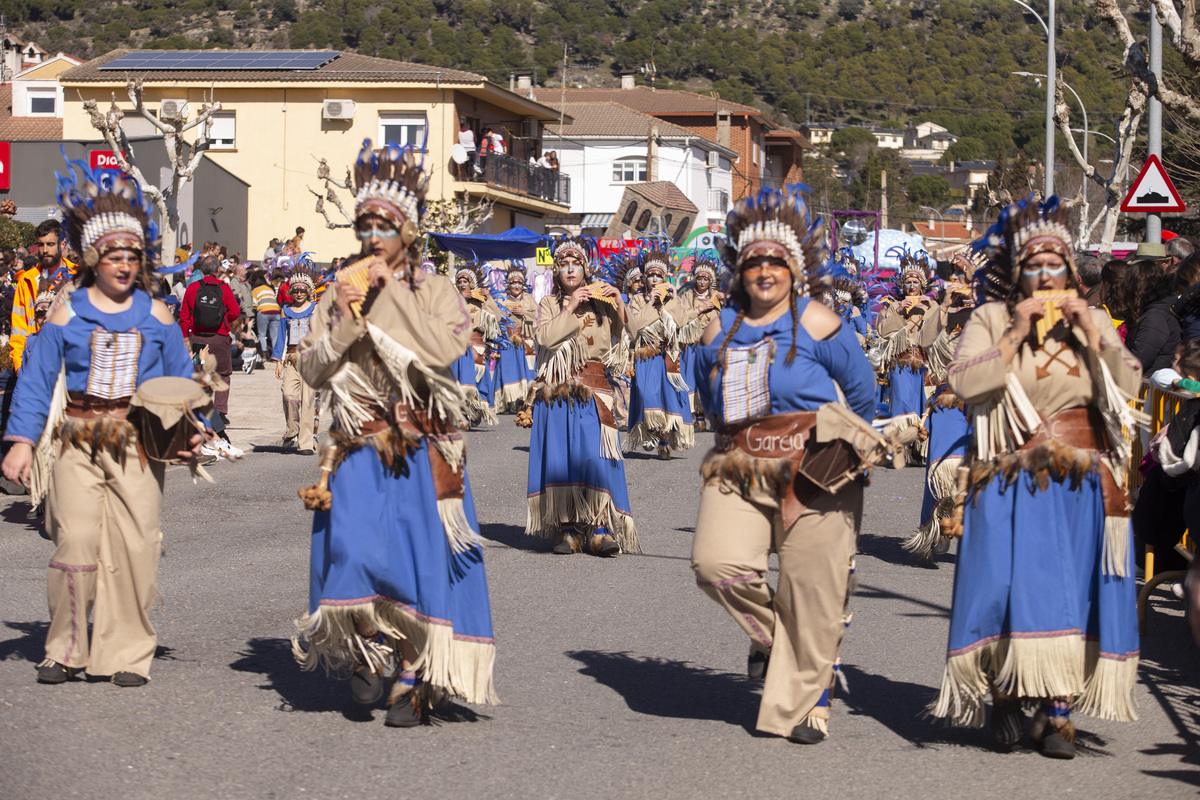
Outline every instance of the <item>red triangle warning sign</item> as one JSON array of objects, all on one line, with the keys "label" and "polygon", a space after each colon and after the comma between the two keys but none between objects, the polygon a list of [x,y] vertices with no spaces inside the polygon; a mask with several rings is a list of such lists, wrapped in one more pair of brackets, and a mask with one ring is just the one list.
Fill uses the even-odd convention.
[{"label": "red triangle warning sign", "polygon": [[1131,186],[1120,207],[1121,212],[1183,212],[1187,208],[1157,156],[1150,155],[1140,173]]}]

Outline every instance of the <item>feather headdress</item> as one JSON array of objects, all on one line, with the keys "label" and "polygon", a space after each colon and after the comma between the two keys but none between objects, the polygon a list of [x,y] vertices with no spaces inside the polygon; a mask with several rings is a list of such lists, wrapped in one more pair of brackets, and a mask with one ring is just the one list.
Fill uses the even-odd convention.
[{"label": "feather headdress", "polygon": [[596,277],[612,285],[625,294],[630,294],[630,283],[643,277],[643,268],[638,254],[630,251],[619,251],[608,256],[601,260],[598,267]]},{"label": "feather headdress", "polygon": [[778,254],[780,247],[786,254],[786,260],[791,271],[794,285],[803,296],[809,293],[809,279],[817,275],[827,260],[826,233],[823,221],[819,218],[812,220],[802,194],[810,189],[800,184],[794,184],[782,190],[762,188],[756,196],[738,201],[728,215],[726,222],[727,239],[721,244],[721,253],[729,268],[736,274],[748,259],[758,256]]},{"label": "feather headdress", "polygon": [[972,283],[977,272],[987,265],[987,258],[982,252],[969,245],[952,255],[951,262],[956,271],[960,271],[965,275],[966,283]]},{"label": "feather headdress", "polygon": [[590,276],[597,253],[596,240],[592,237],[581,235],[576,235],[551,239],[551,246],[555,270],[561,268],[560,261],[569,254],[576,257],[582,262],[586,276]]},{"label": "feather headdress", "polygon": [[656,239],[639,239],[639,254],[643,274],[648,275],[652,271],[659,271],[665,280],[672,272],[671,260],[670,241],[663,238]]},{"label": "feather headdress", "polygon": [[470,283],[472,289],[481,289],[488,291],[486,272],[482,263],[476,260],[462,262],[456,267],[454,278],[456,285],[460,278],[465,277]]},{"label": "feather headdress", "polygon": [[158,229],[152,218],[152,210],[137,182],[117,175],[110,181],[102,181],[99,175],[82,161],[67,159],[64,148],[63,155],[67,163],[67,175],[56,173],[58,202],[62,210],[66,238],[71,247],[81,255],[86,267],[95,267],[104,254],[115,249],[130,249],[142,253],[144,268],[153,261],[152,247],[158,239]]},{"label": "feather headdress", "polygon": [[1025,259],[1038,253],[1052,252],[1064,258],[1070,276],[1069,285],[1077,283],[1077,274],[1072,246],[1073,238],[1069,228],[1069,210],[1061,204],[1058,196],[1052,196],[1044,203],[1038,203],[1031,197],[1002,209],[998,219],[981,240],[971,246],[987,257],[987,266],[975,273],[977,298],[980,303],[990,299],[1008,299],[1018,292],[1021,264]]},{"label": "feather headdress", "polygon": [[718,264],[715,260],[707,256],[699,255],[694,258],[692,265],[692,273],[693,281],[701,274],[707,275],[715,287],[720,269]]},{"label": "feather headdress", "polygon": [[423,168],[423,152],[420,161],[413,146],[388,145],[373,151],[371,139],[365,139],[355,166],[354,179],[356,188],[355,209],[356,219],[372,213],[396,225],[405,247],[411,247],[418,237],[418,225],[424,212],[429,177]]},{"label": "feather headdress", "polygon": [[900,257],[900,264],[895,283],[896,293],[902,296],[904,283],[911,278],[919,279],[922,294],[928,288],[931,270],[927,252],[920,250],[914,253],[906,249]]},{"label": "feather headdress", "polygon": [[822,303],[841,314],[846,314],[853,305],[865,310],[870,300],[869,292],[863,281],[855,277],[842,276],[832,278],[830,283],[819,296]]},{"label": "feather headdress", "polygon": [[296,287],[301,286],[306,287],[311,298],[316,283],[315,274],[315,265],[311,258],[307,259],[296,257],[291,266],[288,276],[288,287]]}]

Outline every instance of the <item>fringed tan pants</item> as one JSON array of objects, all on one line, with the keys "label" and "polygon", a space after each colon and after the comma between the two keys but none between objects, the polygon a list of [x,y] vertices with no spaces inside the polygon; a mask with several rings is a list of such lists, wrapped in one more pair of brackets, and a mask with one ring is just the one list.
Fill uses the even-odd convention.
[{"label": "fringed tan pants", "polygon": [[[157,465],[141,466],[135,444],[126,447],[124,467],[106,451],[92,457],[90,451],[67,443],[56,461],[46,504],[47,529],[55,545],[47,575],[51,621],[46,643],[46,657],[71,668],[85,668],[90,675],[105,675],[126,671],[147,677],[156,646],[156,633],[148,617],[157,594],[156,578],[162,538],[159,522],[164,471]],[[88,637],[88,613],[94,612],[92,638]]]},{"label": "fringed tan pants", "polygon": [[286,429],[285,438],[297,437],[297,448],[301,450],[316,450],[315,427],[315,390],[304,381],[295,365],[294,356],[287,356],[282,369],[282,390]]},{"label": "fringed tan pants", "polygon": [[[777,502],[766,494],[747,502],[738,493],[726,493],[714,484],[703,489],[692,557],[698,585],[731,614],[749,635],[754,649],[771,652],[756,728],[761,731],[786,737],[809,714],[822,721],[828,718],[828,708],[814,708],[824,690],[833,688],[834,669],[846,623],[849,585],[862,509],[862,485],[856,480],[835,495],[821,494],[788,531],[784,531]],[[779,586],[773,593],[765,578],[770,551],[779,553]]]}]

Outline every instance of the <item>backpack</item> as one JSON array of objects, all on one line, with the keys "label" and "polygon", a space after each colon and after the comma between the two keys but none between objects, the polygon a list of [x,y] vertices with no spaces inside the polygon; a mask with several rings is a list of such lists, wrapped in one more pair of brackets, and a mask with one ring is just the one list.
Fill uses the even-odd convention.
[{"label": "backpack", "polygon": [[225,305],[223,299],[224,284],[218,283],[209,283],[202,279],[198,285],[193,308],[193,328],[217,330],[224,324],[225,315]]}]

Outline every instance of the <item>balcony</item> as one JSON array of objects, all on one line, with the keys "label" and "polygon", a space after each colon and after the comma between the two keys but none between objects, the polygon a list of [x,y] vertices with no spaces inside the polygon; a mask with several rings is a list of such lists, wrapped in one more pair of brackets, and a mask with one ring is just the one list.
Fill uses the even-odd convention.
[{"label": "balcony", "polygon": [[723,189],[708,189],[708,211],[711,213],[727,214],[729,209],[729,193]]},{"label": "balcony", "polygon": [[551,203],[568,206],[570,202],[570,177],[562,172],[543,168],[506,155],[491,154],[480,159],[481,173],[468,177],[464,174],[458,179],[473,183],[482,184]]}]

